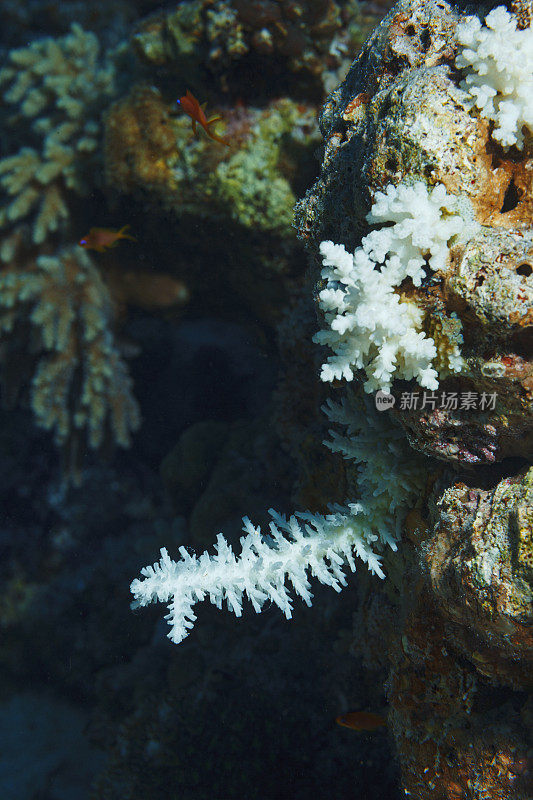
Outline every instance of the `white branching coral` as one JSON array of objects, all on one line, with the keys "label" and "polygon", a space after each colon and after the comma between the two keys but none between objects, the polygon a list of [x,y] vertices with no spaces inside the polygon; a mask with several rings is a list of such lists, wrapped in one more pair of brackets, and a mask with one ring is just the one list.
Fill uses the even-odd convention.
[{"label": "white branching coral", "polygon": [[513,145],[521,148],[524,143],[523,126],[533,133],[533,29],[518,30],[516,18],[502,6],[498,6],[487,15],[484,27],[476,15],[469,17],[457,26],[457,36],[461,49],[456,59],[457,66],[467,71],[462,86],[470,95],[480,114],[494,122],[493,138],[506,149]]},{"label": "white branching coral", "polygon": [[389,392],[394,372],[399,377],[416,378],[421,385],[434,390],[438,387],[437,372],[430,364],[436,355],[435,343],[421,331],[422,313],[413,302],[402,302],[393,289],[402,282],[396,279],[399,263],[397,258],[391,259],[382,271],[376,270],[376,263],[360,248],[352,255],[341,245],[323,241],[320,248],[325,268],[321,274],[329,283],[319,294],[320,306],[331,329],[318,332],[314,338],[317,343],[330,346],[335,352],[322,367],[321,380],[328,381],[344,379],[350,381],[354,379],[354,370],[365,369],[367,377],[364,387],[368,393],[379,389]]},{"label": "white branching coral", "polygon": [[292,602],[285,583],[290,582],[296,594],[310,606],[312,596],[306,572],[337,591],[347,583],[341,568],[345,560],[354,571],[353,549],[366,561],[372,571],[383,577],[379,558],[372,550],[368,540],[351,519],[351,515],[337,513],[324,517],[317,515],[303,515],[307,524],[302,525],[294,516],[287,521],[271,509],[270,537],[263,539],[260,529],[254,527],[248,518],[243,519],[246,536],[241,538],[241,554],[237,558],[222,535],[218,535],[214,556],[205,552],[199,557],[189,554],[183,546],[180,550],[181,560],[175,562],[170,558],[166,549],[162,547],[160,561],[142,570],[143,579],[132,581],[131,590],[135,598],[134,607],[143,606],[153,601],[170,602],[167,618],[171,626],[169,638],[177,644],[183,640],[197,617],[192,610],[195,603],[207,598],[220,609],[224,600],[236,616],[241,616],[243,596],[247,596],[256,612],[260,612],[265,602],[270,601],[279,607],[288,619],[292,617]]},{"label": "white branching coral", "polygon": [[[421,386],[433,390],[438,387],[438,374],[432,363],[437,354],[434,341],[422,332],[423,313],[414,302],[402,300],[395,291],[406,278],[410,278],[415,286],[419,286],[427,268],[443,272],[447,266],[450,242],[467,228],[467,223],[460,212],[458,198],[448,194],[442,183],[430,191],[422,181],[412,185],[388,186],[385,192],[378,192],[367,219],[371,223],[394,223],[373,231],[363,238],[361,245],[352,256],[343,246],[327,241],[320,246],[324,266],[322,277],[326,284],[319,294],[319,300],[328,328],[315,334],[314,341],[330,347],[334,352],[322,367],[321,377],[323,381],[354,380],[354,370],[364,369],[368,378],[363,386],[368,393],[378,389],[389,392],[393,377],[417,380]],[[454,362],[460,367],[460,359]]]},{"label": "white branching coral", "polygon": [[222,535],[218,536],[214,555],[191,556],[184,547],[180,548],[181,561],[173,561],[163,547],[160,561],[141,570],[142,577],[131,584],[135,608],[155,601],[170,602],[167,618],[172,628],[167,636],[177,643],[186,637],[196,618],[192,606],[207,598],[220,609],[224,601],[237,616],[241,616],[244,596],[248,598],[256,612],[260,612],[266,602],[275,603],[288,619],[292,614],[292,603],[287,584],[291,584],[295,593],[309,606],[312,599],[308,575],[338,591],[347,583],[342,568],[346,563],[353,572],[356,568],[355,556],[361,559],[373,574],[384,577],[379,553],[385,544],[395,550],[403,511],[420,491],[425,479],[424,469],[405,469],[405,458],[410,467],[417,457],[408,454],[401,432],[367,403],[362,407],[355,402],[346,400],[341,407],[330,404],[324,409],[332,421],[347,425],[349,437],[342,437],[332,432],[333,441],[327,446],[360,463],[360,484],[365,497],[344,507],[335,506],[328,515],[301,513],[287,520],[271,509],[270,535],[265,536],[245,517],[240,556],[236,556]]}]

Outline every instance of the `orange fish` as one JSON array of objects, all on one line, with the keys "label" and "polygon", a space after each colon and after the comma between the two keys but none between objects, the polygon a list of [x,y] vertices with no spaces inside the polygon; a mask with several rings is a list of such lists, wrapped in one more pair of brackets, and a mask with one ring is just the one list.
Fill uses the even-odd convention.
[{"label": "orange fish", "polygon": [[209,126],[221,120],[220,116],[214,117],[208,120],[202,107],[191,92],[187,90],[186,95],[177,100],[178,105],[182,108],[185,113],[191,117],[192,121],[192,128],[195,135],[197,135],[197,130],[196,123],[200,124],[210,138],[229,147],[229,142],[211,131]]},{"label": "orange fish", "polygon": [[370,712],[362,711],[348,712],[341,715],[336,718],[336,723],[342,726],[358,731],[372,731],[387,724],[385,719],[382,715]]},{"label": "orange fish", "polygon": [[130,227],[130,225],[125,225],[120,230],[116,230],[103,228],[91,228],[88,234],[77,243],[84,249],[91,249],[100,252],[105,252],[106,250],[116,246],[121,239],[128,239],[134,241],[138,240],[126,232]]}]

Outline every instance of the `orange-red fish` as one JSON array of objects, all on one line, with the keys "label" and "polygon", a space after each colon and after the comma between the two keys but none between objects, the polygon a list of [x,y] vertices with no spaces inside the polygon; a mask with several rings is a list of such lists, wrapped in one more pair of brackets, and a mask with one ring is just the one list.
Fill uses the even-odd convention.
[{"label": "orange-red fish", "polygon": [[372,731],[387,724],[385,719],[382,715],[375,713],[363,711],[357,711],[353,712],[348,712],[337,717],[336,720],[337,724],[358,731]]},{"label": "orange-red fish", "polygon": [[91,249],[100,252],[104,252],[109,249],[116,246],[121,239],[128,239],[137,242],[136,238],[125,232],[131,227],[125,224],[120,230],[116,230],[103,228],[91,228],[88,234],[77,243],[84,249]]},{"label": "orange-red fish", "polygon": [[211,131],[210,126],[222,119],[218,116],[208,120],[204,111],[199,102],[188,89],[185,95],[177,100],[178,105],[182,108],[185,113],[191,117],[192,121],[192,128],[195,136],[197,133],[196,122],[202,127],[210,138],[229,147],[229,141]]}]

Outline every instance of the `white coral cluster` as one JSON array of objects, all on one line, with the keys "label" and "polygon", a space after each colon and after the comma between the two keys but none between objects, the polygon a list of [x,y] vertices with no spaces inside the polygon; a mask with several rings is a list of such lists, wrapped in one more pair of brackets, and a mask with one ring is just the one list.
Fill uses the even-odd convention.
[{"label": "white coral cluster", "polygon": [[266,602],[275,603],[288,619],[292,614],[292,601],[286,583],[291,584],[295,593],[310,606],[312,598],[308,574],[339,592],[346,583],[343,567],[346,563],[353,572],[356,568],[354,556],[358,556],[374,574],[384,578],[379,552],[386,543],[395,550],[402,510],[416,497],[425,479],[423,469],[405,469],[417,460],[409,453],[400,433],[384,415],[380,415],[367,403],[362,406],[351,400],[338,407],[330,403],[325,410],[331,420],[348,426],[349,439],[332,433],[333,440],[329,445],[332,450],[342,452],[346,458],[356,458],[360,465],[361,485],[365,495],[363,501],[333,508],[331,515],[299,514],[287,520],[271,509],[270,533],[266,537],[245,517],[240,556],[236,556],[222,535],[218,536],[214,556],[205,552],[199,557],[189,554],[183,546],[180,550],[181,560],[173,561],[163,547],[160,561],[141,570],[142,577],[131,584],[135,608],[155,601],[170,602],[167,618],[172,627],[168,635],[176,644],[186,637],[196,618],[192,606],[207,598],[220,609],[224,601],[237,616],[241,616],[244,596],[248,597],[255,611],[260,612]]},{"label": "white coral cluster", "polygon": [[438,387],[438,373],[431,363],[437,354],[435,343],[420,330],[424,314],[413,302],[401,300],[396,290],[406,278],[410,278],[415,286],[420,285],[426,267],[436,271],[446,270],[451,240],[466,229],[467,223],[459,212],[459,201],[440,184],[429,191],[423,181],[412,185],[388,186],[385,192],[378,192],[367,219],[374,223],[394,223],[366,235],[352,256],[343,246],[327,241],[320,246],[324,266],[322,277],[328,284],[319,294],[319,300],[328,328],[315,334],[314,341],[330,347],[334,354],[328,358],[321,371],[322,381],[353,380],[355,370],[364,369],[368,378],[363,386],[368,393],[378,389],[389,392],[393,377],[417,380],[421,386],[433,390]]},{"label": "white coral cluster", "polygon": [[516,20],[503,6],[498,6],[487,15],[484,27],[476,15],[469,17],[458,25],[457,36],[461,49],[456,59],[457,67],[468,71],[461,86],[468,92],[481,115],[495,122],[492,137],[506,149],[513,145],[522,148],[524,141],[523,126],[533,133],[533,29],[518,30]]}]

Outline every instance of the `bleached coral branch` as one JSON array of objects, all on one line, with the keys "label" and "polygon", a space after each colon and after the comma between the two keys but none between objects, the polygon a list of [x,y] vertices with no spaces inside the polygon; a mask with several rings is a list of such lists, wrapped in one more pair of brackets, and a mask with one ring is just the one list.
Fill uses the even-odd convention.
[{"label": "bleached coral branch", "polygon": [[206,552],[199,557],[189,555],[184,547],[180,548],[181,561],[171,561],[164,547],[159,562],[142,570],[143,579],[132,581],[131,590],[135,598],[134,606],[143,606],[153,601],[170,602],[167,618],[171,626],[169,637],[178,644],[186,636],[196,617],[193,611],[194,604],[207,598],[220,609],[225,601],[230,610],[241,617],[243,596],[247,597],[258,614],[267,600],[278,606],[289,620],[292,615],[292,601],[285,583],[290,582],[296,594],[310,606],[312,596],[306,572],[337,591],[347,584],[341,566],[346,561],[354,572],[353,550],[367,563],[370,570],[383,578],[380,560],[371,548],[372,537],[359,526],[355,515],[335,513],[324,517],[317,515],[302,515],[307,522],[304,526],[293,516],[287,521],[271,509],[270,537],[266,541],[246,517],[243,521],[246,536],[241,538],[241,555],[237,558],[223,536],[219,534],[213,557]]},{"label": "bleached coral branch", "polygon": [[523,126],[533,133],[533,31],[530,27],[518,31],[516,19],[502,6],[498,6],[487,15],[484,27],[476,15],[469,17],[457,26],[457,36],[461,49],[456,59],[456,65],[467,73],[462,84],[482,116],[494,121],[493,137],[507,150],[512,144],[520,148],[524,145]]},{"label": "bleached coral branch", "polygon": [[[353,400],[338,407],[330,403],[325,410],[330,418],[347,426],[349,438],[337,436],[329,446],[360,462],[360,484],[365,497],[360,501],[334,507],[328,515],[299,513],[287,520],[271,509],[270,533],[267,538],[245,518],[240,557],[236,557],[224,538],[219,533],[214,555],[191,556],[184,547],[180,548],[181,561],[173,561],[163,547],[160,561],[141,570],[142,577],[131,584],[135,608],[154,601],[169,602],[170,639],[177,643],[186,637],[196,618],[192,606],[207,598],[220,609],[224,601],[237,616],[241,616],[243,600],[246,596],[257,613],[268,600],[277,605],[288,619],[292,614],[292,601],[286,584],[290,583],[295,593],[310,606],[312,597],[308,575],[338,591],[347,583],[342,569],[346,563],[354,573],[356,568],[355,556],[361,559],[373,574],[384,577],[380,554],[385,544],[395,550],[403,509],[417,495],[425,479],[425,474],[402,442],[400,431],[367,404],[362,408]],[[390,457],[396,459],[391,470]],[[412,469],[404,472],[406,462]]]},{"label": "bleached coral branch", "polygon": [[[417,380],[421,386],[434,390],[438,387],[437,372],[432,363],[437,353],[435,343],[421,331],[423,314],[414,302],[402,300],[395,291],[406,278],[410,278],[415,286],[419,286],[424,275],[424,268],[443,271],[447,266],[450,241],[470,226],[459,212],[458,199],[446,193],[444,185],[438,185],[430,191],[422,181],[412,185],[388,186],[385,192],[378,192],[367,218],[369,222],[394,223],[366,235],[352,257],[342,246],[323,241],[320,247],[324,266],[322,277],[327,283],[319,294],[319,300],[328,328],[315,334],[314,341],[330,347],[334,352],[322,367],[321,377],[325,382],[340,379],[353,380],[354,370],[364,369],[368,378],[363,387],[368,393],[378,389],[389,392],[393,377]],[[460,367],[461,361],[457,359],[453,362]]]},{"label": "bleached coral branch", "polygon": [[[417,329],[422,322],[422,314],[413,302],[401,302],[393,288],[399,284],[394,277],[398,259],[390,259],[386,268],[381,273],[367,254],[360,249],[352,256],[341,246],[324,241],[320,248],[325,267],[322,274],[328,281],[328,286],[319,293],[320,306],[331,329],[317,333],[313,339],[317,343],[330,346],[335,352],[322,367],[321,379],[328,382],[337,379],[353,380],[355,369],[365,369],[367,377],[364,387],[368,393],[378,389],[389,391],[394,371],[400,377],[415,378],[425,387],[435,389],[438,384],[436,371],[430,367],[436,352],[435,344]],[[346,269],[349,260],[352,268]]]},{"label": "bleached coral branch", "polygon": [[339,452],[347,459],[356,462],[358,473],[357,484],[363,511],[371,522],[371,528],[379,537],[382,542],[396,549],[394,543],[399,538],[402,511],[409,502],[419,494],[426,478],[427,460],[414,452],[407,444],[402,430],[389,415],[376,411],[367,397],[358,399],[351,393],[347,393],[337,405],[330,400],[322,407],[331,423],[346,427],[344,436],[335,430],[328,431],[331,439],[323,443],[333,452]]}]

